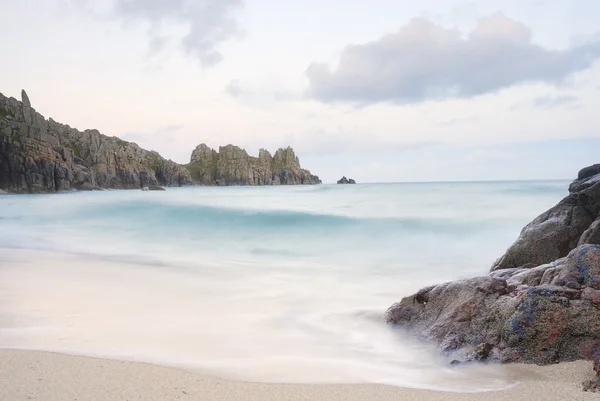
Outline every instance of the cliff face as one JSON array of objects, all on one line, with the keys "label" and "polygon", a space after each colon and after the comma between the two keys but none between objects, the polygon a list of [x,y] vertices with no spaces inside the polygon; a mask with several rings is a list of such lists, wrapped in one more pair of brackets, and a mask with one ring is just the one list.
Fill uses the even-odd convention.
[{"label": "cliff face", "polygon": [[299,160],[292,148],[278,149],[273,157],[267,150],[261,149],[258,157],[249,156],[245,150],[233,145],[220,146],[218,152],[210,148],[206,144],[201,144],[192,152],[190,164],[186,166],[190,171],[194,180],[204,185],[286,185],[309,184],[320,184],[321,181],[318,176],[313,175],[307,170],[301,168]]},{"label": "cliff face", "polygon": [[165,159],[156,152],[143,149],[136,144],[102,134],[95,130],[80,131],[50,119],[46,119],[32,107],[27,95],[23,90],[20,101],[0,95],[0,190],[21,193],[52,192],[61,190],[124,189],[137,189],[147,186],[180,186],[197,184],[208,185],[271,185],[320,184],[320,179],[301,167],[298,159],[291,148],[279,149],[273,157],[268,151],[261,149],[258,158],[249,156],[243,149],[232,145],[220,147],[218,152],[203,144],[198,146],[192,153],[191,161],[186,167]]},{"label": "cliff face", "polygon": [[86,130],[82,132],[68,126],[58,123],[51,119],[47,120],[32,107],[25,91],[21,93],[22,101],[6,97],[0,93],[0,188],[12,192],[32,193],[74,189],[112,188],[116,189],[135,188],[151,185],[179,186],[192,184],[190,173],[182,166],[172,161],[162,158],[157,152],[144,150],[134,143],[127,142],[115,137],[108,137],[95,130]]}]

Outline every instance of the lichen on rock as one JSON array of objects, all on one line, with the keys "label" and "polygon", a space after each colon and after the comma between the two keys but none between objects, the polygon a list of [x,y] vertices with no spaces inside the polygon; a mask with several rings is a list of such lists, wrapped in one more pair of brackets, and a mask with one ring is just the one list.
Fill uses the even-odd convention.
[{"label": "lichen on rock", "polygon": [[[600,240],[598,230],[600,215],[600,172],[590,175],[597,170],[587,168],[570,187],[571,193],[555,206],[535,219],[523,229],[519,238],[495,264],[491,272],[484,276],[427,287],[391,306],[386,313],[387,321],[412,333],[423,339],[438,343],[441,351],[455,361],[483,360],[501,362],[519,362],[543,364],[582,359],[594,360],[597,367],[600,362]],[[600,384],[600,379],[593,383],[593,387]]]}]

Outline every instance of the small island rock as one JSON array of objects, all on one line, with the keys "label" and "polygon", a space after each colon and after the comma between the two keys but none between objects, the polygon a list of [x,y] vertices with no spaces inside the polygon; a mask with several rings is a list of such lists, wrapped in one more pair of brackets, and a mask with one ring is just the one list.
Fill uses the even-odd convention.
[{"label": "small island rock", "polygon": [[348,178],[344,176],[339,180],[338,179],[337,184],[356,184],[355,180],[350,178],[349,180]]}]

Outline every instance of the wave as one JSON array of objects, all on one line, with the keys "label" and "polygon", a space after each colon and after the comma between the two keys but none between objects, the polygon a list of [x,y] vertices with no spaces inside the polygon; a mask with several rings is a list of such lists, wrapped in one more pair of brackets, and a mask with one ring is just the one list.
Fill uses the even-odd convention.
[{"label": "wave", "polygon": [[71,219],[78,221],[94,221],[98,224],[114,226],[131,226],[140,225],[171,230],[185,230],[189,228],[202,229],[204,233],[223,230],[232,232],[247,231],[303,231],[309,229],[322,232],[342,231],[346,233],[355,229],[377,231],[383,230],[409,234],[432,233],[445,234],[468,234],[490,229],[496,223],[492,221],[472,221],[461,219],[425,219],[417,217],[360,217],[287,210],[267,210],[245,209],[186,204],[163,203],[148,201],[125,201],[127,202],[109,203],[81,208],[71,215]]}]

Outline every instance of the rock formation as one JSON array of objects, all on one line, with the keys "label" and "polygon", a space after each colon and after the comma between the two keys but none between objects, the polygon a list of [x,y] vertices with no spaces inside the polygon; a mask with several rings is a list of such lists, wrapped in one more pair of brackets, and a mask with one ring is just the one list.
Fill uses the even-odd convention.
[{"label": "rock formation", "polygon": [[424,339],[440,343],[440,350],[456,361],[484,360],[504,362],[549,363],[582,359],[594,359],[598,367],[600,356],[600,173],[599,165],[581,170],[578,178],[570,186],[570,194],[555,206],[535,219],[523,229],[518,239],[494,265],[491,272],[485,276],[445,283],[424,288],[389,308],[386,314],[388,322],[402,327]]},{"label": "rock formation", "polygon": [[239,185],[316,184],[321,183],[318,177],[301,168],[299,161],[291,148],[280,149],[273,155],[261,148],[258,158],[248,156],[244,150],[232,145],[220,147],[218,152],[200,144],[193,152],[190,164],[183,166],[162,157],[159,153],[142,149],[137,144],[101,134],[96,130],[81,131],[45,118],[34,109],[26,93],[22,90],[21,101],[0,94],[0,190],[19,193],[53,192],[62,190],[123,189],[158,188],[164,186],[181,186],[197,184],[210,185]]},{"label": "rock formation", "polygon": [[242,149],[233,145],[220,146],[218,152],[204,144],[200,144],[192,153],[190,162],[187,166],[194,180],[204,185],[284,185],[307,184],[320,184],[321,181],[318,176],[313,175],[307,170],[301,168],[299,160],[291,147],[277,150],[273,156],[266,150],[260,149],[258,158],[250,156]]},{"label": "rock formation", "polygon": [[88,190],[99,188],[139,188],[152,185],[175,186],[188,185],[192,183],[190,174],[184,167],[162,157],[157,152],[144,150],[136,144],[100,134],[97,130],[87,130],[82,132],[70,127],[45,118],[34,109],[26,93],[22,90],[21,101],[0,94],[0,188],[12,192],[33,193],[75,189]]},{"label": "rock formation", "polygon": [[350,178],[351,179],[349,179],[344,176],[339,180],[338,179],[337,184],[356,184],[355,180]]}]

